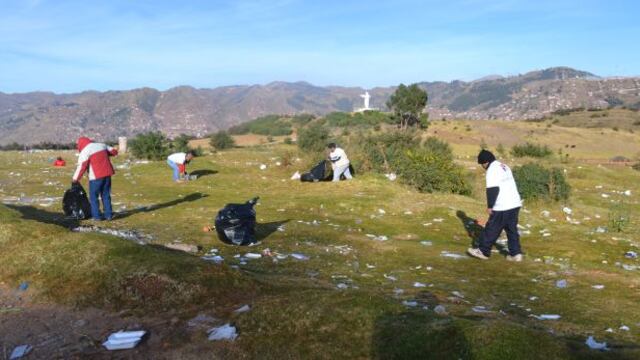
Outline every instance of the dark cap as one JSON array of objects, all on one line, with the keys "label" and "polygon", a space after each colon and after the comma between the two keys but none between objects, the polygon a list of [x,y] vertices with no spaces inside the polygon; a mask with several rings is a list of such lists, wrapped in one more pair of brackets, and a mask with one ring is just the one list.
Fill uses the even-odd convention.
[{"label": "dark cap", "polygon": [[494,155],[489,151],[484,149],[483,148],[478,155],[478,164],[490,163],[494,161],[496,159]]}]

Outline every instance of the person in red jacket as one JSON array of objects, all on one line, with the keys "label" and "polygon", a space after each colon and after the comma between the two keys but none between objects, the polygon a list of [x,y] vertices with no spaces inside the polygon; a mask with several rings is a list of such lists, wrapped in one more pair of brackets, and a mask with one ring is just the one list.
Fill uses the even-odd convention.
[{"label": "person in red jacket", "polygon": [[86,137],[80,137],[77,142],[77,148],[80,153],[78,159],[78,165],[73,177],[73,183],[78,183],[87,170],[89,174],[89,193],[91,208],[92,218],[98,221],[103,220],[98,200],[98,195],[102,199],[104,214],[104,219],[111,220],[113,216],[111,202],[111,177],[115,172],[110,160],[110,156],[116,156],[118,153],[116,149],[101,143],[97,143]]},{"label": "person in red jacket", "polygon": [[57,157],[53,164],[54,167],[62,167],[66,166],[66,164],[65,160],[61,157]]}]

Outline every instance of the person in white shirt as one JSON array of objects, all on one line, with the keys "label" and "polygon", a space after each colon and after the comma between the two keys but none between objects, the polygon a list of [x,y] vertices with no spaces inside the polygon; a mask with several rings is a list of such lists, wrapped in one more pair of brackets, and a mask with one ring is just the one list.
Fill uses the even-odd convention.
[{"label": "person in white shirt", "polygon": [[344,150],[339,147],[334,143],[328,144],[329,153],[328,157],[332,164],[333,174],[333,181],[336,182],[340,180],[341,175],[345,174],[344,175],[347,180],[353,179],[349,169],[350,165],[350,162]]},{"label": "person in white shirt", "polygon": [[522,201],[514,178],[510,168],[506,165],[496,160],[494,155],[489,151],[483,149],[478,156],[478,162],[486,171],[487,210],[489,217],[484,226],[478,248],[468,248],[468,254],[479,259],[487,260],[491,254],[491,249],[504,229],[507,235],[509,255],[506,260],[513,261],[522,261],[522,257],[518,229],[518,217]]},{"label": "person in white shirt", "polygon": [[186,153],[182,152],[172,154],[168,156],[167,160],[167,164],[172,168],[173,172],[173,179],[176,183],[181,181],[181,176],[184,176],[186,173],[186,165],[194,158],[195,154],[192,150]]}]

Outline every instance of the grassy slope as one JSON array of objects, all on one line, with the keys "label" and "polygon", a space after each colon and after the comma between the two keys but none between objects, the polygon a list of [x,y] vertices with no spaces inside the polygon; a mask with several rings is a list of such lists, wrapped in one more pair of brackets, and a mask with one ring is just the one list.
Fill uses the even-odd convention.
[{"label": "grassy slope", "polygon": [[[637,271],[624,271],[614,263],[637,263],[622,256],[640,236],[637,217],[622,234],[592,234],[596,226],[605,226],[612,201],[623,200],[626,211],[638,214],[638,171],[576,164],[565,165],[576,193],[569,204],[581,225],[572,225],[563,220],[562,204],[527,204],[520,223],[531,225],[531,233],[522,239],[527,256],[524,264],[510,264],[497,254],[489,263],[440,257],[441,250],[463,253],[471,241],[457,211],[476,217],[484,212],[481,196],[470,197],[420,194],[376,175],[365,175],[350,183],[328,184],[304,184],[287,180],[296,167],[284,168],[274,166],[284,147],[233,150],[195,160],[192,170],[209,169],[218,172],[181,186],[172,185],[165,163],[137,164],[120,171],[114,180],[114,201],[134,213],[107,225],[115,228],[136,229],[153,235],[157,244],[179,240],[221,250],[226,265],[206,264],[194,257],[149,246],[143,247],[106,235],[74,234],[55,224],[59,202],[50,207],[34,207],[0,208],[0,264],[0,277],[11,288],[28,279],[42,300],[84,305],[89,303],[117,310],[129,308],[167,313],[177,305],[186,307],[178,313],[185,318],[201,309],[213,307],[220,312],[250,301],[253,310],[234,319],[242,335],[233,345],[206,344],[211,351],[236,357],[289,358],[569,358],[573,357],[630,358],[640,356],[636,345],[640,340],[640,318],[635,309],[639,299]],[[53,154],[2,153],[0,164],[0,197],[24,194],[30,197],[60,196],[72,169],[49,169],[45,160]],[[243,201],[260,194],[259,231],[266,239],[256,248],[227,247],[201,229],[225,203]],[[259,259],[250,261],[237,272],[228,266],[239,262],[232,256],[266,248],[283,253],[300,252],[312,257],[309,261]],[[592,334],[619,347],[611,353],[590,352],[582,342]],[[401,305],[403,300],[416,300],[432,309],[437,304],[446,305],[449,317]],[[151,273],[164,291],[159,293],[130,285],[149,282]],[[541,322],[528,316],[532,314],[555,313],[563,315],[560,321]],[[495,313],[481,315],[471,311],[473,305],[484,305]],[[386,235],[393,240],[378,242],[369,239],[364,234]],[[568,289],[556,289],[555,280],[568,279]],[[553,223],[539,214],[548,209],[558,221]],[[480,189],[483,174],[478,168],[473,170]],[[141,211],[140,206],[159,205],[156,211]],[[543,238],[538,231],[548,228],[553,236]],[[416,281],[434,286],[425,288],[412,287]],[[613,192],[631,189],[631,198]],[[632,328],[630,332],[616,330],[622,323]],[[431,240],[434,246],[421,246],[420,240]],[[349,284],[349,289],[337,290],[337,283]],[[457,290],[465,296],[462,301],[451,294]],[[605,284],[603,291],[590,288],[594,284]],[[258,170],[261,162],[270,166],[264,171]],[[608,327],[616,329],[612,335],[603,331]],[[397,281],[386,279],[383,274],[395,276]],[[604,191],[612,196],[606,199],[600,196]],[[275,231],[283,223],[286,231]],[[394,289],[405,291],[397,296]]]}]

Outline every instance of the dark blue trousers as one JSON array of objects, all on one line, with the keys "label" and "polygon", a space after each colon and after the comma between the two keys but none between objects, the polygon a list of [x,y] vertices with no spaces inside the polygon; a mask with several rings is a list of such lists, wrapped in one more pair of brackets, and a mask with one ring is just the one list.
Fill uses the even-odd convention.
[{"label": "dark blue trousers", "polygon": [[517,225],[518,225],[518,217],[520,208],[510,209],[512,210],[500,211],[493,211],[483,230],[480,240],[479,248],[485,256],[489,257],[491,254],[491,249],[499,237],[503,230],[507,233],[509,254],[509,255],[514,256],[520,254],[521,250]]},{"label": "dark blue trousers", "polygon": [[104,212],[104,218],[108,220],[112,219],[111,192],[111,176],[103,178],[89,181],[89,194],[91,207],[92,217],[95,220],[102,220],[102,216],[100,212],[100,205],[98,199],[99,196],[102,200]]}]

